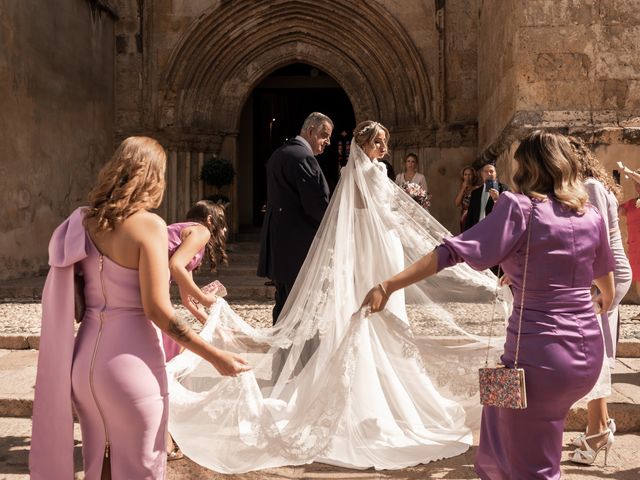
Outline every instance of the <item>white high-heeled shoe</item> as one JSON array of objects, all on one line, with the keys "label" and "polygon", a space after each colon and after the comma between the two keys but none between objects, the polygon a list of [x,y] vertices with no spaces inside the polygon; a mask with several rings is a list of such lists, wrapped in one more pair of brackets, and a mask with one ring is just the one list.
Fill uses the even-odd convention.
[{"label": "white high-heeled shoe", "polygon": [[[574,450],[569,459],[575,463],[590,465],[594,463],[600,451],[604,449],[604,465],[607,466],[607,456],[614,442],[614,437],[612,431],[608,429],[596,434],[584,437],[584,439],[581,448]],[[588,440],[604,436],[607,435],[607,442],[595,450],[591,448],[587,441]]]},{"label": "white high-heeled shoe", "polygon": [[[583,441],[586,437],[586,432],[582,433],[573,439],[571,442],[572,445],[577,447],[581,447]],[[616,431],[616,426],[615,421],[613,418],[609,418],[607,422],[607,427],[611,432],[613,435]]]}]

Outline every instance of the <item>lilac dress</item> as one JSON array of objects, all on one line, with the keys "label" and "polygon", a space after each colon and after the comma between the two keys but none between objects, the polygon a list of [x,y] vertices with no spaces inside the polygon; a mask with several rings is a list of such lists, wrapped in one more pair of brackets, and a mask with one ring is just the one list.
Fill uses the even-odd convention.
[{"label": "lilac dress", "polygon": [[[168,230],[169,258],[173,257],[172,256],[182,243],[182,231],[186,228],[194,226],[202,225],[196,222],[182,222],[168,225]],[[169,361],[181,352],[181,346],[171,338],[163,332],[163,345],[165,353],[166,361]],[[191,260],[186,268],[190,273],[201,264],[205,251],[204,246]]]},{"label": "lilac dress", "polygon": [[482,479],[559,479],[564,420],[572,404],[587,394],[596,382],[602,365],[604,350],[601,330],[592,305],[590,291],[591,281],[612,271],[614,264],[609,246],[607,230],[601,217],[595,209],[588,207],[583,215],[573,213],[554,200],[536,201],[532,211],[532,201],[522,195],[505,192],[500,197],[491,215],[457,237],[448,239],[438,249],[438,270],[463,261],[477,269],[484,269],[499,263],[512,281],[514,308],[508,327],[502,363],[513,366],[526,244],[526,228],[529,215],[533,210],[532,227],[519,359],[519,366],[525,369],[528,408],[523,410],[483,407],[479,448],[475,462],[476,471]]},{"label": "lilac dress", "polygon": [[[80,420],[85,479],[100,480],[104,461],[109,461],[113,479],[164,479],[166,474],[166,440],[168,405],[168,393],[164,357],[158,328],[144,314],[141,299],[138,270],[123,267],[100,254],[84,230],[82,209],[77,209],[54,233],[49,246],[50,270],[43,294],[43,318],[33,418],[32,448],[30,454],[31,479],[73,479],[73,421],[71,415],[72,402]],[[86,311],[75,340],[73,336],[73,268],[82,270],[85,280]]]}]

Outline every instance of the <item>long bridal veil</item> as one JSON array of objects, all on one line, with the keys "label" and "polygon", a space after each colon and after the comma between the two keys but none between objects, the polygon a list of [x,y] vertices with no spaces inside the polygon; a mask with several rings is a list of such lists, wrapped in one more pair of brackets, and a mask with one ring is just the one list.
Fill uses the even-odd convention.
[{"label": "long bridal veil", "polygon": [[[354,141],[347,166],[341,170],[341,178],[303,266],[275,328],[256,329],[241,319],[223,299],[215,304],[200,336],[217,347],[245,353],[254,370],[235,378],[221,377],[210,364],[187,350],[168,364],[170,392],[169,430],[184,452],[196,462],[217,472],[236,473],[285,465],[298,465],[317,461],[356,468],[395,469],[461,454],[471,443],[471,429],[478,426],[480,412],[477,389],[477,370],[487,355],[486,326],[496,292],[496,278],[489,272],[478,272],[461,263],[425,281],[393,294],[385,311],[367,317],[358,308],[370,287],[405,268],[438,245],[450,233],[388,178],[383,164],[370,160]],[[413,321],[423,327],[418,346],[411,326]]]}]

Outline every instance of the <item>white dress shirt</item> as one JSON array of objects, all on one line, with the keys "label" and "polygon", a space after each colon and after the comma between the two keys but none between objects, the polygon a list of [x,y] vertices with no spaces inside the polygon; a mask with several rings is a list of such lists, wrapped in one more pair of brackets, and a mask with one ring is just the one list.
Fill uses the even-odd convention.
[{"label": "white dress shirt", "polygon": [[481,220],[485,218],[486,214],[485,210],[488,202],[489,196],[490,196],[487,189],[486,188],[486,183],[483,187],[483,190],[481,196],[480,211],[479,216],[479,220]]}]

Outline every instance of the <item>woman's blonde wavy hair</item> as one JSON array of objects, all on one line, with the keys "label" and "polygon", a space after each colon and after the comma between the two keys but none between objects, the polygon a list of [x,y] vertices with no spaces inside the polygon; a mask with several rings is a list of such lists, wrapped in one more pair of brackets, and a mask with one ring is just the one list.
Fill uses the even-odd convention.
[{"label": "woman's blonde wavy hair", "polygon": [[353,137],[355,142],[364,150],[366,146],[372,146],[376,136],[380,130],[386,134],[385,142],[388,146],[390,135],[389,130],[383,125],[378,122],[367,120],[361,122],[355,127]]},{"label": "woman's blonde wavy hair", "polygon": [[583,181],[589,178],[592,178],[602,183],[606,189],[613,193],[618,201],[622,201],[622,190],[620,186],[616,184],[612,176],[607,172],[602,164],[595,156],[585,141],[578,137],[570,136],[568,138],[575,155],[579,168],[578,175]]},{"label": "woman's blonde wavy hair", "polygon": [[119,146],[110,160],[104,165],[99,174],[96,184],[89,194],[89,207],[85,218],[85,222],[91,219],[96,219],[98,231],[110,231],[131,215],[141,210],[159,208],[165,188],[166,151],[155,139],[147,137],[128,137]]},{"label": "woman's blonde wavy hair", "polygon": [[578,164],[568,139],[563,135],[537,130],[524,137],[514,154],[518,167],[513,178],[516,191],[533,198],[542,199],[550,195],[571,210],[582,213],[588,200],[586,191],[578,175]]}]

